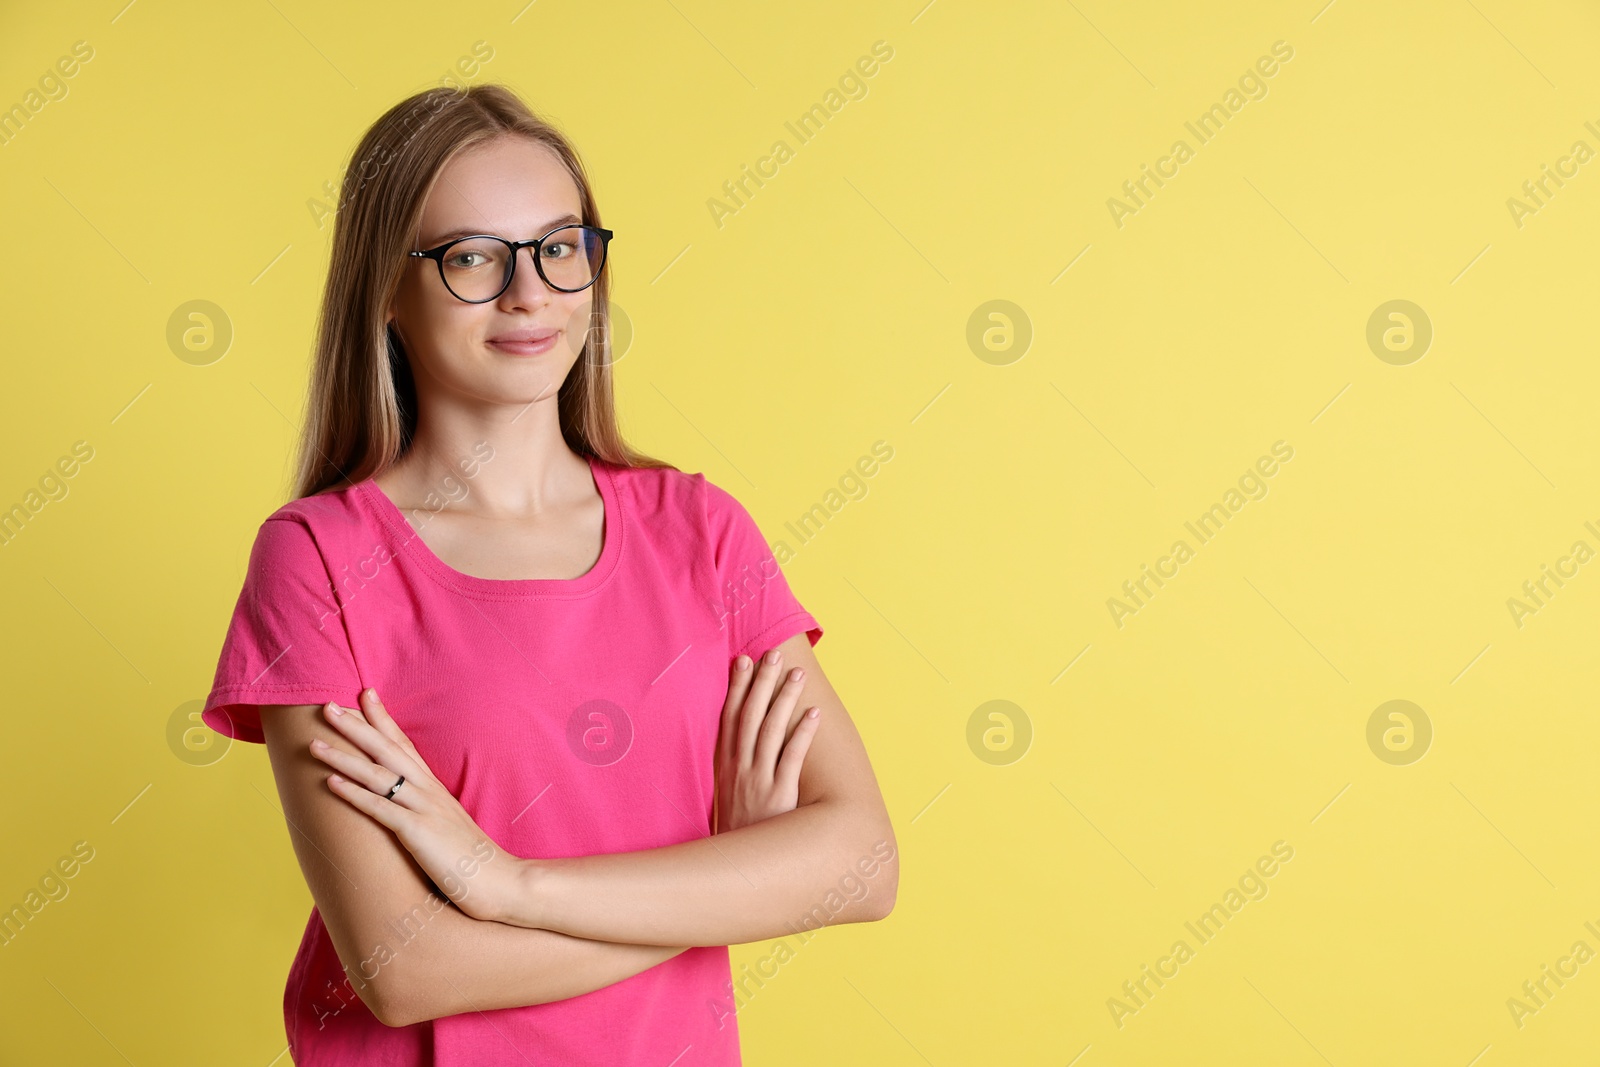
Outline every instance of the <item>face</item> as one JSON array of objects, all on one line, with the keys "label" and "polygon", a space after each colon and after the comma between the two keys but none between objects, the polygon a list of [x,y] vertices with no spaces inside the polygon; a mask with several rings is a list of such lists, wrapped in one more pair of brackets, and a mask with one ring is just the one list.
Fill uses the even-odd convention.
[{"label": "face", "polygon": [[[570,294],[549,287],[534,268],[532,248],[519,249],[512,282],[498,298],[477,304],[460,301],[444,286],[436,261],[412,256],[387,321],[396,323],[420,390],[431,387],[490,402],[525,404],[540,397],[552,399],[579,356],[588,328],[594,287]],[[496,235],[516,242],[542,236],[556,226],[581,219],[582,208],[576,184],[552,150],[519,137],[504,137],[464,152],[445,167],[426,204],[414,249],[429,249],[446,242],[454,232]],[[519,342],[512,334],[554,333],[549,344]]]}]

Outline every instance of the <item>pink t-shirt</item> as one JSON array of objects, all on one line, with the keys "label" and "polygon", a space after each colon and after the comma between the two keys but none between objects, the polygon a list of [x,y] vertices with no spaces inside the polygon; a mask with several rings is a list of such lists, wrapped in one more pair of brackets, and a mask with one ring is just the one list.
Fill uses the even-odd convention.
[{"label": "pink t-shirt", "polygon": [[[651,849],[709,835],[714,798],[713,755],[731,663],[741,653],[754,656],[800,632],[815,645],[823,630],[794,596],[754,520],[736,499],[698,473],[616,466],[588,459],[605,512],[603,551],[593,569],[574,579],[490,580],[456,571],[436,557],[400,510],[371,480],[287,503],[261,523],[202,718],[209,727],[243,741],[263,743],[259,704],[357,704],[360,690],[370,684],[439,779],[500,847],[522,857],[565,857]],[[361,1064],[456,1066],[525,1061],[551,1065],[672,1064],[676,1067],[724,1067],[741,1063],[727,946],[694,947],[625,981],[559,1002],[455,1015],[395,1029],[381,1025],[355,993],[314,906],[284,990],[289,1049],[298,1067]],[[429,513],[412,512],[424,530]]]}]

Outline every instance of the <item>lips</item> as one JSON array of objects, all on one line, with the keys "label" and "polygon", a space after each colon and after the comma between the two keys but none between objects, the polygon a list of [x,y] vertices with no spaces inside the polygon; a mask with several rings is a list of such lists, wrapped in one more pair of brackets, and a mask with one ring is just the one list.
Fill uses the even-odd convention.
[{"label": "lips", "polygon": [[555,346],[559,331],[547,329],[525,329],[504,333],[488,339],[486,343],[502,353],[519,356],[533,356],[549,351]]},{"label": "lips", "polygon": [[541,330],[531,329],[524,329],[504,333],[488,338],[489,343],[517,343],[534,344],[545,341],[556,335],[557,331],[548,329]]}]

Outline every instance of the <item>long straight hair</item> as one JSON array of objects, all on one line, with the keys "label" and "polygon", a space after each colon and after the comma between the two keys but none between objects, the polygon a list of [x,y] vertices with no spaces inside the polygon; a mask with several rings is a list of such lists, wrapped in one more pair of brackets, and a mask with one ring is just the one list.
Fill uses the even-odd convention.
[{"label": "long straight hair", "polygon": [[[401,338],[384,320],[400,286],[428,196],[444,167],[462,151],[505,135],[521,136],[551,149],[572,176],[580,196],[584,225],[603,226],[588,177],[576,150],[553,124],[537,115],[509,87],[488,83],[464,88],[437,87],[415,94],[395,105],[372,125],[357,147],[342,182],[328,274],[324,290],[293,489],[295,499],[359,482],[388,468],[407,451],[415,434],[418,409],[415,383]],[[635,451],[624,441],[617,423],[613,393],[609,305],[610,261],[594,284],[590,325],[582,351],[557,393],[558,417],[564,441],[577,453],[620,466],[678,469],[673,465]]]}]

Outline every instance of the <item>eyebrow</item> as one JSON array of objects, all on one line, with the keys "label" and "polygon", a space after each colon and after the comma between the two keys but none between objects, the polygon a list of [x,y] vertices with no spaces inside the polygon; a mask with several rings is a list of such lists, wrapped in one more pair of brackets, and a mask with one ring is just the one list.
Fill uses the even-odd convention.
[{"label": "eyebrow", "polygon": [[[430,247],[463,237],[488,234],[488,230],[484,228],[459,228],[437,236],[437,237],[425,243]],[[582,220],[578,215],[568,214],[546,222],[538,232],[542,235],[563,224],[582,224]]]}]

